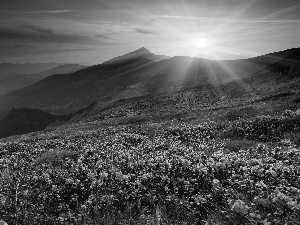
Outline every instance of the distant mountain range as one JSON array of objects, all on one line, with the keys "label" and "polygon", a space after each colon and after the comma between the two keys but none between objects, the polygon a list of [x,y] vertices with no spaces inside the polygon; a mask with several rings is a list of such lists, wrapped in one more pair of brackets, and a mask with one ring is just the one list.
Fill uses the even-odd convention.
[{"label": "distant mountain range", "polygon": [[217,61],[207,60],[189,57],[174,57],[167,59],[156,61],[161,57],[157,57],[146,49],[142,48],[134,52],[102,64],[89,67],[71,74],[59,75],[53,75],[30,86],[12,92],[0,98],[0,114],[4,115],[12,108],[28,107],[43,110],[50,113],[59,114],[67,114],[76,111],[92,102],[97,101],[105,102],[135,97],[148,96],[177,91],[183,88],[207,83],[218,84],[241,78],[258,71],[268,66],[274,57],[270,56],[264,56],[249,60],[239,60]]},{"label": "distant mountain range", "polygon": [[[89,120],[132,115],[140,115],[150,113],[178,112],[182,110],[211,107],[221,101],[230,105],[232,101],[255,100],[261,96],[268,96],[275,92],[280,91],[283,87],[287,87],[295,92],[299,88],[300,58],[300,49],[292,49],[248,59],[232,60],[219,60],[215,61],[182,56],[178,57],[166,58],[157,57],[146,49],[142,48],[134,52],[111,60],[101,64],[85,68],[70,74],[58,74],[50,76],[34,84],[12,92],[0,97],[0,114],[3,118],[13,108],[28,108],[37,109],[55,115],[70,115],[66,118],[72,119],[74,112],[79,112],[75,118]],[[1,122],[7,125],[7,117]],[[82,109],[88,107],[88,112]]]},{"label": "distant mountain range", "polygon": [[13,63],[0,63],[0,77],[3,75],[11,73],[22,74],[27,74],[38,73],[47,70],[51,69],[64,64],[60,63],[50,62],[52,63],[27,63],[23,64]]},{"label": "distant mountain range", "polygon": [[[86,67],[81,65],[75,64],[63,64],[65,65],[60,65],[50,69],[45,70],[41,72],[34,73],[28,74],[22,74],[14,72],[6,74],[1,75],[0,78],[0,96],[2,96],[8,93],[13,91],[33,84],[45,78],[54,74],[65,74],[74,72],[84,68]],[[30,71],[25,69],[26,72]]]}]

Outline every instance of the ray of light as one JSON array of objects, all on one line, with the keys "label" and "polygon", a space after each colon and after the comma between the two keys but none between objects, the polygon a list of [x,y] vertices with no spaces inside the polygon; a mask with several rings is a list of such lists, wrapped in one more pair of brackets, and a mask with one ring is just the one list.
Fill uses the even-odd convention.
[{"label": "ray of light", "polygon": [[224,61],[217,61],[222,70],[226,71],[231,77],[231,81],[235,81],[241,88],[251,95],[251,97],[255,98],[257,97],[256,94],[251,87],[251,86],[244,82],[243,80],[238,73],[235,72],[230,66],[225,64]]}]

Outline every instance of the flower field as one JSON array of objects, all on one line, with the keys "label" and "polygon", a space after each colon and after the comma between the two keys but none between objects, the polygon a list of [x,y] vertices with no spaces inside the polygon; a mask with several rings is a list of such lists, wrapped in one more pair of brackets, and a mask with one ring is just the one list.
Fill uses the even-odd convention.
[{"label": "flower field", "polygon": [[[298,133],[300,112],[295,111],[276,117],[258,117],[253,119],[232,121],[227,124],[220,124],[209,122],[198,125],[192,125],[182,122],[173,123],[169,122],[149,123],[127,126],[91,126],[87,124],[85,128],[67,126],[30,135],[25,135],[14,141],[0,141],[0,218],[11,224],[207,224],[261,224],[265,225],[300,224],[300,147],[289,135]],[[238,148],[231,145],[237,142],[241,143]]]}]

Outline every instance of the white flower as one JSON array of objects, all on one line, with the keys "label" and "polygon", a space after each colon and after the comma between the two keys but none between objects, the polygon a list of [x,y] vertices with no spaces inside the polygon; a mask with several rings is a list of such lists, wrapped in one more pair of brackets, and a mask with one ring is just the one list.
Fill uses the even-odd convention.
[{"label": "white flower", "polygon": [[273,169],[269,170],[269,173],[274,177],[276,177],[277,173],[273,170],[271,170]]},{"label": "white flower", "polygon": [[37,177],[36,175],[31,178],[36,181],[37,180],[39,179],[38,176]]},{"label": "white flower", "polygon": [[7,199],[6,198],[4,195],[0,195],[0,204],[4,205],[5,204]]},{"label": "white flower", "polygon": [[56,185],[52,185],[52,190],[55,191],[57,190],[57,186]]},{"label": "white flower", "polygon": [[99,179],[102,180],[108,177],[108,173],[102,172],[104,173],[99,174]]},{"label": "white flower", "polygon": [[95,178],[95,174],[93,173],[88,173],[87,176],[89,179],[94,179]]},{"label": "white flower", "polygon": [[263,207],[268,207],[269,205],[269,204],[268,200],[260,198],[261,197],[256,196],[253,201],[255,204],[265,206]]},{"label": "white flower", "polygon": [[50,175],[47,173],[43,173],[42,175],[45,180],[46,178],[46,180],[50,178]]},{"label": "white flower", "polygon": [[74,180],[72,179],[68,178],[65,180],[66,184],[73,184],[74,182]]},{"label": "white flower", "polygon": [[241,200],[236,200],[233,205],[232,208],[232,210],[238,213],[242,214],[246,214],[248,210],[248,208],[246,204]]},{"label": "white flower", "polygon": [[212,184],[213,182],[213,187],[216,188],[218,188],[220,185],[220,181],[217,179],[213,179]]},{"label": "white flower", "polygon": [[116,172],[115,175],[116,179],[120,181],[124,180],[123,179],[123,174],[120,172]]}]

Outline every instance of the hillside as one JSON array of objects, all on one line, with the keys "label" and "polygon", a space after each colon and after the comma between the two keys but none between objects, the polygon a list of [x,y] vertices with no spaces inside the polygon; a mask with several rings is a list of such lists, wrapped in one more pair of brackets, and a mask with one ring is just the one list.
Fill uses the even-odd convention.
[{"label": "hillside", "polygon": [[136,58],[141,58],[148,59],[153,61],[157,61],[157,62],[162,60],[171,58],[171,57],[160,55],[156,55],[151,52],[147,49],[143,47],[139,49],[121,56],[116,57],[109,60],[103,63],[104,64],[109,64],[120,63],[120,62]]},{"label": "hillside", "polygon": [[63,74],[72,73],[78,70],[85,68],[86,67],[78,64],[63,64],[65,65],[60,65],[50,69],[41,72],[29,74],[10,73],[0,76],[0,96],[2,96],[8,93],[13,91],[33,84],[45,78],[54,74]]},{"label": "hillside", "polygon": [[[300,92],[300,70],[297,73],[281,75],[281,77],[275,76],[273,73],[263,74],[259,77],[254,78],[253,77],[238,81],[232,81],[218,86],[210,85],[200,85],[196,87],[190,88],[173,93],[151,97],[146,97],[142,99],[136,99],[132,102],[121,101],[123,102],[116,101],[109,104],[104,104],[100,102],[93,108],[90,113],[83,118],[84,121],[108,121],[120,123],[128,123],[142,121],[160,120],[164,118],[169,119],[174,118],[187,120],[199,118],[199,120],[204,121],[211,119],[215,119],[213,114],[218,114],[219,112],[224,115],[228,112],[245,108],[250,110],[249,115],[253,114],[263,114],[267,112],[272,114],[282,112],[289,107],[295,108],[299,102]],[[208,113],[213,109],[215,113]]]},{"label": "hillside", "polygon": [[[66,122],[55,122],[55,126],[81,121],[82,122],[89,122],[98,121],[107,124],[126,124],[155,121],[167,120],[173,118],[186,121],[193,120],[206,121],[210,119],[215,120],[219,118],[236,118],[236,112],[243,112],[247,118],[250,116],[267,113],[270,114],[282,113],[287,109],[294,109],[299,101],[300,95],[300,72],[299,61],[295,61],[295,53],[270,65],[251,76],[245,75],[237,80],[233,80],[228,77],[221,77],[226,80],[214,80],[210,77],[203,76],[202,80],[196,79],[194,83],[189,86],[184,83],[185,86],[179,90],[164,89],[164,91],[156,92],[158,89],[153,86],[148,86],[148,92],[144,95],[131,97],[127,95],[123,97],[98,101],[85,108],[78,110],[74,113],[69,113],[61,116],[57,116],[56,121],[61,120]],[[190,63],[189,70],[193,71],[191,66],[194,62],[190,59],[179,57],[174,57],[169,62],[170,65],[165,66],[170,70],[165,71],[161,66],[163,72],[173,74],[186,63]],[[60,92],[61,86],[59,84],[64,82],[64,76],[75,76],[74,75],[64,75],[61,82],[56,76],[46,79],[46,85],[51,84],[58,87],[57,91],[59,95],[66,94],[66,92]],[[131,60],[120,63],[117,68],[121,69],[126,68],[131,68],[133,62]],[[143,70],[148,66],[154,63],[140,58],[140,64],[135,64],[139,67],[141,64]],[[81,92],[88,96],[93,91],[88,84],[88,89],[84,90],[83,86],[79,86]],[[90,68],[90,74],[94,68],[96,75],[98,70],[97,66]],[[106,82],[108,74],[104,73],[102,79]],[[114,80],[123,78],[116,75],[116,77],[108,77]],[[249,65],[243,64],[238,69],[246,68]],[[43,129],[50,125],[50,122],[46,122]],[[122,84],[128,82],[126,75]],[[112,65],[106,65],[109,72]],[[33,126],[32,131],[42,130],[37,129]],[[162,84],[163,79],[157,80]],[[20,120],[27,118],[14,118]],[[207,70],[202,72],[207,75]],[[172,87],[171,82],[167,87]],[[151,85],[155,84],[152,79]],[[76,76],[81,77],[82,73]],[[175,71],[170,71],[171,67]],[[7,121],[6,117],[3,121]]]},{"label": "hillside", "polygon": [[52,127],[57,127],[66,124],[74,123],[78,122],[83,118],[90,114],[90,110],[96,105],[93,103],[87,107],[81,109],[76,112],[66,115],[54,115],[40,110],[27,108],[13,109],[9,112],[7,116],[6,116],[0,120],[0,139],[3,138],[16,135],[24,134],[32,132],[41,131],[47,128]]},{"label": "hillside", "polygon": [[[270,65],[270,62],[274,62],[274,56],[271,61],[270,56],[263,56],[255,59],[243,60],[214,61],[187,57],[175,57],[156,62],[142,57],[134,58],[118,61],[115,63],[106,63],[90,67],[71,74],[51,76],[37,83],[25,88],[10,93],[0,98],[1,114],[5,115],[11,108],[27,107],[39,109],[50,113],[59,114],[68,114],[76,111],[96,101],[105,102],[113,101],[123,99],[151,96],[164,93],[171,93],[184,88],[209,84],[218,85],[229,81],[241,79],[257,72]],[[277,61],[280,58],[275,57]]]},{"label": "hillside", "polygon": [[[129,224],[134,221],[138,224],[146,224],[150,221],[161,220],[163,224],[198,224],[208,221],[212,224],[235,224],[231,221],[239,221],[239,224],[263,224],[265,220],[291,225],[299,223],[300,208],[299,204],[300,114],[299,110],[288,110],[276,115],[261,114],[259,107],[249,118],[243,117],[251,108],[239,109],[229,108],[236,111],[217,120],[197,121],[196,117],[192,121],[180,120],[175,116],[145,121],[130,121],[136,123],[114,124],[108,120],[76,123],[55,127],[43,131],[0,140],[0,169],[3,174],[0,178],[1,204],[1,217],[10,224],[50,224],[54,221],[72,224]],[[210,109],[204,113],[211,118],[217,109]],[[18,201],[11,201],[16,195],[16,185],[18,189]],[[225,109],[218,109],[219,115]]]},{"label": "hillside", "polygon": [[54,68],[55,67],[62,65],[61,63],[27,63],[23,64],[13,63],[0,63],[0,79],[1,77],[2,76],[11,73],[24,74],[28,74],[37,73]]},{"label": "hillside", "polygon": [[20,109],[12,109],[7,116],[0,121],[0,138],[6,137],[11,135],[15,135],[27,133],[35,131],[42,130],[50,123],[55,121],[59,119],[59,117],[53,115],[39,110],[34,109],[30,109],[22,108]]}]

